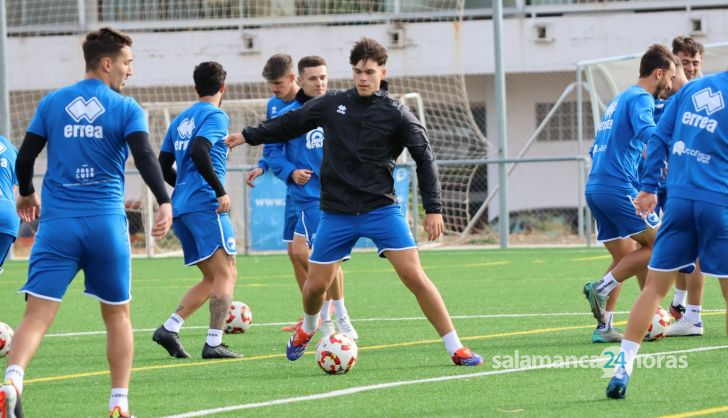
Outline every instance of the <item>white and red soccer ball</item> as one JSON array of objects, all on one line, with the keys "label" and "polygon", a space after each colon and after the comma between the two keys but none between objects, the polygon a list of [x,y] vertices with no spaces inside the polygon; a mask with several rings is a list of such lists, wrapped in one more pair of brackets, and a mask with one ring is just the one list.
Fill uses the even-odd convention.
[{"label": "white and red soccer ball", "polygon": [[671,318],[668,312],[662,307],[658,306],[654,315],[651,323],[648,328],[647,333],[644,339],[646,341],[657,341],[663,339],[666,335],[667,331],[671,324]]},{"label": "white and red soccer ball", "polygon": [[323,371],[329,374],[346,374],[356,364],[358,357],[358,348],[354,340],[346,334],[336,333],[324,337],[319,341],[316,348],[315,357],[316,362]]},{"label": "white and red soccer ball", "polygon": [[244,303],[239,301],[233,301],[230,308],[227,320],[226,321],[224,332],[228,334],[245,333],[251,325],[253,317],[251,309]]},{"label": "white and red soccer ball", "polygon": [[5,357],[8,353],[10,349],[12,339],[14,332],[12,328],[8,325],[0,321],[0,358]]}]

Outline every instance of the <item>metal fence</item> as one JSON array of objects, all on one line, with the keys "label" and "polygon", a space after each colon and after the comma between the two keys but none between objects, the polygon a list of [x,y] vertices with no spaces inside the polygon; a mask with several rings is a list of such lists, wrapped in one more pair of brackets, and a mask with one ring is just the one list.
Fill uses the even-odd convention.
[{"label": "metal fence", "polygon": [[[497,165],[506,165],[509,176],[518,177],[519,169],[531,165],[539,166],[540,171],[552,174],[533,181],[539,182],[538,187],[533,187],[533,182],[509,181],[508,203],[510,220],[507,230],[510,242],[517,245],[538,245],[591,244],[591,224],[585,220],[586,211],[583,199],[583,186],[579,183],[570,190],[565,190],[559,179],[567,176],[582,179],[588,162],[584,156],[562,156],[537,158],[468,160],[444,160],[438,162],[439,169],[471,167],[483,167],[482,173],[497,173]],[[173,231],[159,241],[152,240],[150,232],[156,205],[150,191],[143,183],[137,171],[131,170],[126,173],[126,187],[125,206],[129,224],[129,233],[133,256],[141,257],[168,256],[181,255],[180,244]],[[498,210],[499,206],[497,188],[471,197],[473,203],[468,210],[467,228],[458,232],[453,228],[454,218],[462,215],[447,206],[443,211],[447,232],[435,245],[499,245],[500,230],[507,227],[499,222]],[[235,229],[239,253],[253,253],[257,251],[252,245],[250,212],[251,208],[250,189],[244,185],[244,175],[250,167],[246,166],[228,167],[226,187],[233,201],[230,216]],[[416,240],[421,244],[425,244],[426,236],[421,225],[424,214],[419,197],[414,165],[408,164],[413,180],[410,186],[407,218]],[[38,222],[31,225],[23,223],[13,250],[13,258],[25,258],[29,256]],[[37,190],[41,190],[41,175],[37,175],[35,179]],[[534,205],[534,200],[543,204]],[[550,202],[560,202],[555,206]]]},{"label": "metal fence", "polygon": [[[18,35],[37,33],[79,33],[104,24],[111,24],[123,30],[165,29],[176,30],[200,27],[236,27],[242,25],[266,25],[299,22],[303,19],[309,23],[334,21],[338,23],[397,19],[458,18],[461,5],[466,18],[492,17],[493,0],[2,0],[6,5],[6,17],[9,34]],[[574,13],[594,13],[619,11],[682,10],[688,11],[694,8],[725,7],[724,0],[502,0],[504,16],[550,16]]]}]

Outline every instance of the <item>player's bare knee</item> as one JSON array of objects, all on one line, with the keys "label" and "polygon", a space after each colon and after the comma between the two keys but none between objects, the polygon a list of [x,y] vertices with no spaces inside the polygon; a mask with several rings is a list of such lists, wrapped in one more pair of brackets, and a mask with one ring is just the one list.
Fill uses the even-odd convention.
[{"label": "player's bare knee", "polygon": [[423,292],[430,291],[432,284],[430,280],[423,271],[414,269],[416,270],[407,271],[400,274],[400,279],[410,291],[416,294]]}]

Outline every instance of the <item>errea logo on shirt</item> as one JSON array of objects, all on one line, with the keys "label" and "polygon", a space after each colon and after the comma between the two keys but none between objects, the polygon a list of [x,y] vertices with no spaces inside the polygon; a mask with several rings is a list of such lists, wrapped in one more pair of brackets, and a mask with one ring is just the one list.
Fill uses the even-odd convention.
[{"label": "errea logo on shirt", "polygon": [[705,111],[709,115],[724,108],[724,103],[722,94],[719,90],[716,94],[708,87],[699,91],[692,96],[692,100],[695,107],[696,111]]},{"label": "errea logo on shirt", "polygon": [[84,119],[89,123],[93,123],[99,116],[105,112],[104,108],[96,97],[92,97],[88,102],[79,96],[66,106],[65,110],[77,123]]},{"label": "errea logo on shirt", "polygon": [[0,143],[0,154],[4,153],[7,149],[7,148],[4,144]]},{"label": "errea logo on shirt", "polygon": [[182,138],[191,139],[193,131],[195,127],[194,118],[190,119],[186,118],[178,125],[177,129],[178,135]]},{"label": "errea logo on shirt", "polygon": [[90,138],[103,139],[103,126],[91,125],[97,118],[105,112],[105,109],[97,98],[93,97],[87,101],[82,97],[79,96],[67,105],[65,109],[68,114],[74,121],[78,123],[85,120],[88,124],[69,124],[64,126],[64,136],[67,138]]},{"label": "errea logo on shirt", "polygon": [[339,105],[337,109],[337,113],[344,115],[346,114],[346,110],[347,110],[346,106],[342,105]]}]

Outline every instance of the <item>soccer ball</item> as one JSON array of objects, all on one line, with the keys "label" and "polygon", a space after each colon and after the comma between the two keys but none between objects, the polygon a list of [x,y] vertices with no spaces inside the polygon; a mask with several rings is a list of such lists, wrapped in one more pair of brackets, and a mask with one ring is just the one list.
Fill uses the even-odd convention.
[{"label": "soccer ball", "polygon": [[646,341],[657,341],[664,338],[669,327],[671,323],[671,318],[667,311],[662,307],[658,306],[651,323],[648,328],[648,331],[644,339]]},{"label": "soccer ball", "polygon": [[316,348],[315,359],[319,367],[325,372],[329,374],[345,374],[356,364],[358,357],[358,347],[352,338],[345,334],[336,333],[324,337],[319,341]]},{"label": "soccer ball", "polygon": [[8,325],[4,323],[0,322],[0,358],[5,357],[10,350],[11,342],[14,332],[12,328]]},{"label": "soccer ball", "polygon": [[245,333],[251,325],[252,321],[252,311],[245,303],[238,301],[233,301],[231,305],[225,327],[224,332],[228,334]]}]

